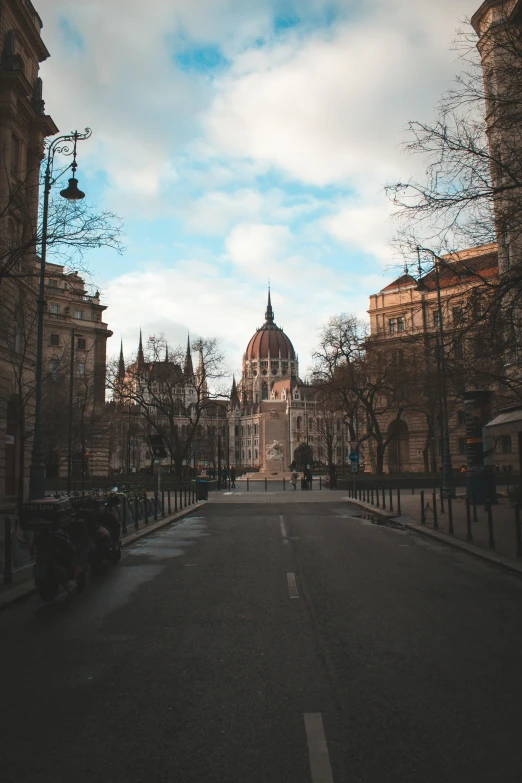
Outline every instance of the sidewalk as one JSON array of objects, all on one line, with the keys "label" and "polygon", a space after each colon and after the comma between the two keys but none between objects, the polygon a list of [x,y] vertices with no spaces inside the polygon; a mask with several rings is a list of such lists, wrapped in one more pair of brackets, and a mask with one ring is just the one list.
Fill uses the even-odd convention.
[{"label": "sidewalk", "polygon": [[[9,585],[0,584],[0,611],[8,605],[35,592],[32,574],[32,563],[28,557],[24,566],[13,571],[13,583]],[[127,547],[135,541],[179,520],[205,505],[207,501],[197,501],[181,511],[177,512],[155,522],[151,521],[148,525],[143,525],[137,530],[129,526],[127,534],[122,539],[122,548]]]},{"label": "sidewalk", "polygon": [[438,530],[435,529],[433,507],[433,490],[428,488],[424,492],[425,514],[425,524],[421,524],[421,490],[415,490],[415,494],[411,495],[411,490],[401,492],[401,515],[397,509],[397,492],[393,491],[393,512],[389,507],[389,492],[386,496],[386,511],[381,508],[359,500],[351,499],[354,503],[384,519],[397,521],[414,531],[440,540],[500,565],[506,565],[515,572],[522,574],[522,557],[517,557],[517,540],[514,508],[509,503],[506,498],[499,498],[498,504],[492,506],[494,547],[489,547],[488,515],[483,506],[477,506],[477,522],[473,521],[473,507],[470,508],[472,540],[468,541],[467,530],[465,496],[458,493],[452,504],[454,535],[449,534],[448,504],[444,502],[444,513],[441,512],[439,491],[436,495],[436,506]]}]

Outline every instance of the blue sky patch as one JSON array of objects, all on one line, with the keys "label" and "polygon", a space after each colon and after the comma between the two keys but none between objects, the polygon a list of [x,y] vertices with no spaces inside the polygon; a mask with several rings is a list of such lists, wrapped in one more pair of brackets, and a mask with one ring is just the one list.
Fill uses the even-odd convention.
[{"label": "blue sky patch", "polygon": [[222,52],[219,46],[215,44],[209,44],[202,46],[194,46],[188,47],[182,51],[178,52],[174,55],[175,62],[182,71],[191,72],[206,73],[229,66],[229,62]]},{"label": "blue sky patch", "polygon": [[69,49],[73,51],[84,51],[84,41],[80,33],[66,17],[62,17],[59,22],[59,27]]}]

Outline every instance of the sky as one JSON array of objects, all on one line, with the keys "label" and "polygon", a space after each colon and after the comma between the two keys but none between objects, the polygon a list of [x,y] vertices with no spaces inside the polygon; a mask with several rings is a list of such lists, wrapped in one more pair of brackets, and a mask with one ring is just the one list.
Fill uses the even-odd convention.
[{"label": "sky", "polygon": [[220,338],[230,372],[240,373],[242,355],[253,332],[263,324],[268,280],[277,324],[285,329],[299,355],[301,377],[306,377],[321,328],[331,316],[350,311],[365,317],[369,298],[400,273],[400,262],[389,245],[395,229],[383,186],[418,172],[420,162],[407,157],[401,147],[408,120],[433,118],[438,97],[448,88],[460,65],[451,45],[457,27],[481,5],[477,0],[142,0],[40,0],[35,4],[44,24],[42,36],[52,56],[41,65],[46,109],[63,133],[91,126],[93,137],[79,145],[77,177],[90,205],[113,211],[123,218],[125,251],[121,256],[105,248],[88,253],[89,285],[101,291],[110,330],[108,354],[118,353],[121,338],[127,357],[136,351],[140,325],[145,339],[163,332],[172,344],[184,344],[188,335]]}]

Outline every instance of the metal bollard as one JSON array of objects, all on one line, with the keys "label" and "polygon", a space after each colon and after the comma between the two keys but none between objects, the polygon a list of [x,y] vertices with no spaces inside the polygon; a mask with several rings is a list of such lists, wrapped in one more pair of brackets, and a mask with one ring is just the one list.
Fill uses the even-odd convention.
[{"label": "metal bollard", "polygon": [[492,505],[488,498],[487,503],[488,527],[489,539],[488,544],[489,548],[494,549],[495,547],[495,541],[494,537],[493,522]]},{"label": "metal bollard", "polygon": [[452,501],[452,497],[450,493],[447,498],[448,508],[448,531],[450,535],[454,535],[453,516]]},{"label": "metal bollard", "polygon": [[247,476],[247,491],[249,491],[249,479]]},{"label": "metal bollard", "polygon": [[145,491],[143,496],[144,508],[144,521],[147,526],[149,522],[149,514],[148,499],[147,494]]},{"label": "metal bollard", "polygon": [[395,510],[393,508],[393,491],[390,485],[389,492],[389,510],[391,511]]},{"label": "metal bollard", "polygon": [[470,501],[467,497],[465,501],[466,513],[467,539],[469,541],[473,541],[472,529],[471,522],[471,514]]},{"label": "metal bollard", "polygon": [[135,499],[135,511],[134,526],[136,530],[139,530],[139,498],[138,494],[136,494]]},{"label": "metal bollard", "polygon": [[283,477],[283,491],[287,490],[286,489],[285,477]]},{"label": "metal bollard", "polygon": [[183,490],[182,485],[180,485],[179,490],[179,509],[182,510],[183,510]]},{"label": "metal bollard", "polygon": [[414,496],[414,488],[413,486],[411,490],[412,496]]},{"label": "metal bollard", "polygon": [[162,507],[161,514],[162,512],[162,517],[165,518],[165,493],[163,489],[162,491]]},{"label": "metal bollard", "polygon": [[319,489],[322,490],[322,478],[320,475],[319,480]]},{"label": "metal bollard", "polygon": [[517,557],[522,557],[522,533],[521,529],[520,508],[519,504],[515,504],[515,519],[516,531],[517,553]]},{"label": "metal bollard", "polygon": [[127,534],[127,500],[124,496],[122,503],[122,534],[125,535]]},{"label": "metal bollard", "polygon": [[372,482],[370,489],[371,489],[371,505],[374,505],[374,486]]},{"label": "metal bollard", "polygon": [[444,502],[444,498],[442,486],[441,484],[440,489],[440,507],[441,513],[445,513]]},{"label": "metal bollard", "polygon": [[167,498],[168,514],[171,515],[171,500],[170,489],[168,489],[167,492]]},{"label": "metal bollard", "polygon": [[382,488],[382,506],[383,510],[386,510],[386,488],[384,485]]},{"label": "metal bollard", "polygon": [[399,516],[402,512],[401,511],[401,500],[400,487],[398,487],[397,490],[397,509]]},{"label": "metal bollard", "polygon": [[476,496],[474,492],[472,496],[473,510],[473,522],[478,522],[477,511]]},{"label": "metal bollard", "polygon": [[187,485],[185,485],[184,488],[184,503],[186,509],[188,505],[187,496]]},{"label": "metal bollard", "polygon": [[421,490],[420,496],[421,500],[421,525],[425,525],[426,523],[425,511],[424,494],[424,490]]},{"label": "metal bollard", "polygon": [[264,480],[265,482],[265,491],[267,491],[267,478],[266,476]]},{"label": "metal bollard", "polygon": [[438,521],[437,504],[437,500],[436,489],[434,489],[433,492],[432,503],[433,501],[433,517],[434,521],[433,525],[435,531],[439,529]]},{"label": "metal bollard", "polygon": [[13,579],[12,566],[12,542],[11,519],[8,515],[4,520],[4,565],[3,584],[6,585],[12,584]]},{"label": "metal bollard", "polygon": [[378,509],[380,507],[379,492],[379,488],[377,484],[376,487],[376,505]]},{"label": "metal bollard", "polygon": [[175,514],[178,510],[178,502],[177,493],[177,489],[175,486],[174,491],[174,508]]}]

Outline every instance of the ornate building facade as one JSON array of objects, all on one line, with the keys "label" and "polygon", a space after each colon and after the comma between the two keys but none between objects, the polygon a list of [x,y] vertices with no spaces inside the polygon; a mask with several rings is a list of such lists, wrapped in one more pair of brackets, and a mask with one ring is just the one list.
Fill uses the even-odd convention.
[{"label": "ornate building facade", "polygon": [[44,139],[59,131],[45,111],[38,65],[50,55],[41,37],[42,21],[29,0],[5,0],[0,7],[0,297],[0,429],[1,436],[0,459],[0,498],[21,498],[27,489],[34,401],[34,372],[36,333],[35,319],[37,291],[35,272],[39,262],[32,239],[37,234],[40,161],[43,156]]},{"label": "ornate building facade", "polygon": [[350,445],[342,418],[326,416],[318,397],[318,388],[300,380],[298,356],[290,339],[276,324],[269,291],[264,323],[249,340],[243,359],[241,379],[237,385],[234,379],[231,393],[228,417],[229,429],[227,446],[229,463],[239,468],[249,468],[270,475],[287,472],[294,461],[299,467],[316,462],[328,462],[328,450],[333,451],[333,462],[339,465],[347,464]]}]

